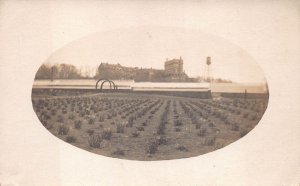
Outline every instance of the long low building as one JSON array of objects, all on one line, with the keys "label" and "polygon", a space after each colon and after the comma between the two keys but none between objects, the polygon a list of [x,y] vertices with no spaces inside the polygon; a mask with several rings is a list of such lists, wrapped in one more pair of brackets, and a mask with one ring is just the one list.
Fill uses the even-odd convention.
[{"label": "long low building", "polygon": [[[149,91],[153,91],[157,90],[162,91],[171,91],[177,89],[176,91],[204,91],[209,90],[213,93],[244,93],[246,89],[248,93],[268,93],[267,87],[265,83],[213,83],[209,85],[209,83],[191,83],[187,82],[185,83],[177,82],[179,83],[169,82],[135,82],[132,80],[116,80],[115,83],[118,87],[119,91],[120,90]],[[93,79],[87,79],[65,80],[56,80],[52,81],[48,80],[35,80],[33,83],[33,88],[36,89],[40,88],[65,89],[95,89],[95,85],[97,81]],[[109,89],[109,83],[104,83],[104,89]]]},{"label": "long low building", "polygon": [[182,91],[197,92],[208,91],[210,90],[210,86],[209,83],[179,83],[167,82],[169,83],[163,82],[146,82],[136,83],[138,82],[131,84],[131,90],[136,91]]}]

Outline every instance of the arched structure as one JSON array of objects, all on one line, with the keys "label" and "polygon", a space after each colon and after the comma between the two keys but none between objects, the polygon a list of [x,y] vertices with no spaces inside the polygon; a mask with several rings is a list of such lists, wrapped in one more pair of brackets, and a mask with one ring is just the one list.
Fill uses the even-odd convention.
[{"label": "arched structure", "polygon": [[100,86],[100,90],[104,89],[103,88],[104,83],[108,82],[110,85],[110,89],[112,89],[116,90],[117,88],[117,87],[113,81],[106,79],[99,79],[96,83],[96,84],[95,88],[98,89],[98,84],[102,81],[103,81]]}]

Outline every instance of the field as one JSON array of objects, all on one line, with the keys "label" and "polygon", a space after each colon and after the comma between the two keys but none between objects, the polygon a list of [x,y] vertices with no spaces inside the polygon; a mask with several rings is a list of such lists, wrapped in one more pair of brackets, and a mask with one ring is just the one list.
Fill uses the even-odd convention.
[{"label": "field", "polygon": [[73,145],[91,152],[106,156],[125,159],[140,160],[161,160],[183,158],[196,156],[216,150],[225,146],[235,141],[244,136],[255,127],[261,118],[267,106],[267,99],[259,98],[254,99],[230,98],[225,98],[203,99],[136,93],[95,93],[91,94],[86,94],[69,96],[63,95],[52,96],[43,94],[33,94],[32,99],[33,107],[39,119],[46,129],[62,140]]}]

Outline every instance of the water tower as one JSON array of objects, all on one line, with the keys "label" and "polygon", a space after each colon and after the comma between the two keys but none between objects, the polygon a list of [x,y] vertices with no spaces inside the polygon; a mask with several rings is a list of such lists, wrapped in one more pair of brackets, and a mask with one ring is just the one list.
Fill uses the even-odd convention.
[{"label": "water tower", "polygon": [[211,63],[211,58],[209,55],[206,59],[205,72],[204,77],[205,81],[210,82],[211,82],[212,78],[211,75],[211,71],[210,67]]}]

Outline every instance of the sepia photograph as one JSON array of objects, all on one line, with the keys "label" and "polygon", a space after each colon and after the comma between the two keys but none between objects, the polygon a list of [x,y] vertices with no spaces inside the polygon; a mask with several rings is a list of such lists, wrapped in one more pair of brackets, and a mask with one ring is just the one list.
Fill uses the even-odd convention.
[{"label": "sepia photograph", "polygon": [[299,13],[300,3],[296,0],[275,1],[271,0],[249,1],[228,0],[224,1],[205,0],[167,1],[109,1],[101,0],[75,1],[65,0],[59,1],[1,0],[0,5],[0,150],[0,186],[299,186],[300,180],[300,115],[299,56],[300,40]]},{"label": "sepia photograph", "polygon": [[32,89],[32,103],[34,110],[42,125],[56,137],[75,146],[94,153],[110,157],[147,161],[154,160],[166,160],[198,156],[224,147],[243,137],[257,125],[267,108],[269,95],[267,82],[261,69],[257,64],[245,51],[222,39],[198,31],[175,28],[157,27],[121,29],[103,33],[96,33],[73,42],[53,53],[40,67],[36,73]]}]

